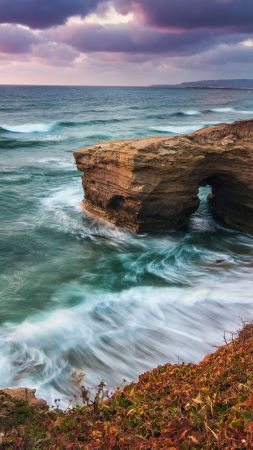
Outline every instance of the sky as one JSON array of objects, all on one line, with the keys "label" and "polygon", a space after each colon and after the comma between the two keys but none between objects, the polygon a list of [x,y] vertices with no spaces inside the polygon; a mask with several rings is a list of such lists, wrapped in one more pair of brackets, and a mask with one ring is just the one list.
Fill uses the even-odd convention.
[{"label": "sky", "polygon": [[142,85],[174,83],[191,80],[226,78],[253,78],[253,0],[64,0],[0,0],[0,84],[114,85]]}]

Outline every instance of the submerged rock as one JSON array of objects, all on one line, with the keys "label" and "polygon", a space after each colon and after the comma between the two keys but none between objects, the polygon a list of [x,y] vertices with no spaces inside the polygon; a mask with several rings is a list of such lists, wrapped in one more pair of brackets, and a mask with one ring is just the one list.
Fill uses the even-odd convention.
[{"label": "submerged rock", "polygon": [[220,125],[203,129],[191,134],[172,137],[154,137],[142,139],[120,140],[108,142],[100,142],[94,146],[73,153],[78,169],[84,173],[83,186],[85,193],[84,205],[87,210],[118,225],[137,231],[147,231],[179,229],[187,224],[191,215],[199,206],[198,190],[200,186],[211,185],[212,193],[209,197],[209,202],[214,215],[222,220],[225,224],[253,234],[253,120],[239,121],[229,125]]}]

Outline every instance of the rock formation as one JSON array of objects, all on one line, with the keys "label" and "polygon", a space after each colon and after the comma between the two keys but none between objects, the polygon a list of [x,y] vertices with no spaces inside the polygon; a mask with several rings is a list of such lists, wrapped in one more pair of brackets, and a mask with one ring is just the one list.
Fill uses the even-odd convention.
[{"label": "rock formation", "polygon": [[172,137],[154,137],[142,139],[120,140],[98,143],[94,146],[74,153],[78,169],[84,173],[83,186],[85,193],[84,205],[87,210],[116,224],[137,231],[147,231],[179,229],[186,225],[191,215],[199,206],[198,190],[200,186],[211,185],[212,191],[210,198],[210,205],[214,215],[221,219],[225,224],[253,234],[253,120],[235,122],[230,125],[220,125],[203,129],[191,134]]}]

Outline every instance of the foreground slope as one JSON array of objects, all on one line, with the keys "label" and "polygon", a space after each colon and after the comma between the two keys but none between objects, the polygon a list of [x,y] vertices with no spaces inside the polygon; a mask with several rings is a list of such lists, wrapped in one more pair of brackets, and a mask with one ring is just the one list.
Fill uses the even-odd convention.
[{"label": "foreground slope", "polygon": [[[199,364],[182,364],[161,366],[140,376],[138,383],[133,383],[125,387],[123,391],[117,390],[111,398],[104,400],[101,387],[96,399],[85,406],[68,412],[55,411],[47,412],[42,406],[13,398],[2,392],[0,396],[1,406],[0,412],[1,448],[12,449],[156,449],[253,449],[253,325],[246,325],[237,337],[226,343],[213,354],[209,355]],[[82,396],[87,401],[85,389]]]}]

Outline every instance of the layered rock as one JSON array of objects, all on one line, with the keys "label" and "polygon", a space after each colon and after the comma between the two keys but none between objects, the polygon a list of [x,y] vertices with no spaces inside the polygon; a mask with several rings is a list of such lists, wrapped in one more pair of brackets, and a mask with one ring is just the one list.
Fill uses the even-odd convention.
[{"label": "layered rock", "polygon": [[210,185],[212,189],[210,203],[213,213],[227,224],[243,231],[253,233],[253,120],[235,122],[230,125],[221,125],[200,130],[192,134],[173,137],[154,137],[142,139],[120,140],[108,142],[100,142],[96,145],[74,153],[78,169],[84,173],[83,186],[85,193],[84,205],[87,210],[116,224],[137,231],[147,231],[179,229],[187,224],[191,215],[199,206],[198,190],[200,186]]}]

